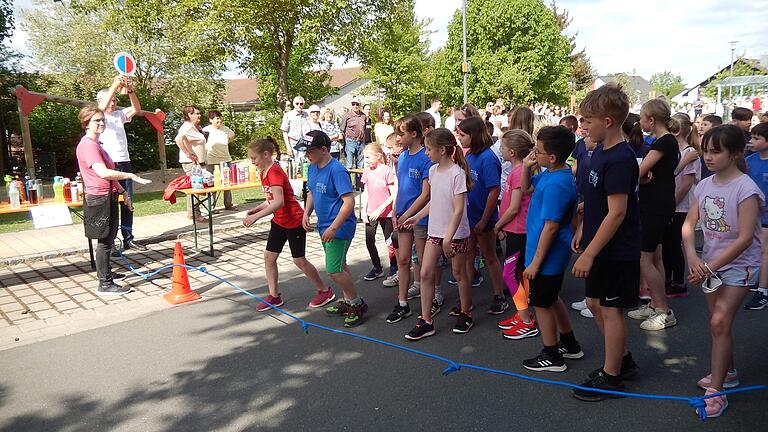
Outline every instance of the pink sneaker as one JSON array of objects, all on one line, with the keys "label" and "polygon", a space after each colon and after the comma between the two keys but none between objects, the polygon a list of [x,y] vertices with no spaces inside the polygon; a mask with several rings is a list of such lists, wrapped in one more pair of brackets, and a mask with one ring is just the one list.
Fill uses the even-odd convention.
[{"label": "pink sneaker", "polygon": [[271,305],[272,306],[281,307],[284,303],[280,294],[276,296],[268,295],[256,308],[257,311],[262,312],[272,309]]},{"label": "pink sneaker", "polygon": [[[728,405],[727,397],[725,395],[721,395],[705,399],[706,407],[705,406],[706,418],[712,418],[719,417],[724,411]],[[719,391],[713,388],[707,388],[705,394],[705,396],[716,393]],[[697,415],[699,412],[699,408],[697,408]]]},{"label": "pink sneaker", "polygon": [[[737,370],[728,371],[722,386],[727,389],[738,387],[740,384]],[[711,381],[712,375],[708,374],[697,382],[697,385],[701,388],[706,390],[711,387]]]},{"label": "pink sneaker", "polygon": [[308,306],[311,308],[319,308],[333,301],[336,297],[331,288],[329,286],[326,291],[318,291],[310,302]]}]

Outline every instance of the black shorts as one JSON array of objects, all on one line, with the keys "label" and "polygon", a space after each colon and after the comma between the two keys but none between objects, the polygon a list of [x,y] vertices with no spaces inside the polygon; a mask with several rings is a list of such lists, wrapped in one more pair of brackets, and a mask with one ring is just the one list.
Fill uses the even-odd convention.
[{"label": "black shorts", "polygon": [[655,252],[659,244],[662,244],[665,232],[666,232],[672,220],[672,216],[661,215],[645,212],[641,212],[641,251],[646,252]]},{"label": "black shorts", "polygon": [[293,258],[305,257],[306,245],[306,232],[302,226],[294,228],[285,228],[272,221],[266,247],[267,251],[280,254],[286,242],[288,242],[291,252]]},{"label": "black shorts", "polygon": [[600,305],[604,307],[625,308],[633,308],[637,306],[639,293],[640,279],[640,265],[638,260],[626,261],[609,260],[600,258],[595,258],[593,265],[586,280],[586,298],[600,299]]},{"label": "black shorts", "polygon": [[559,293],[561,289],[564,277],[563,273],[556,275],[544,275],[538,274],[534,279],[530,280],[529,305],[531,306],[545,308],[551,307],[558,299]]}]

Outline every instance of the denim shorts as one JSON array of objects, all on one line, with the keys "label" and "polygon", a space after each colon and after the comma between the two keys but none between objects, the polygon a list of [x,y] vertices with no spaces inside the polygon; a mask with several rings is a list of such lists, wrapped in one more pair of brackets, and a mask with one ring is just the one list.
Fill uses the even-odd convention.
[{"label": "denim shorts", "polygon": [[757,285],[760,271],[760,267],[748,266],[743,267],[732,267],[725,270],[715,272],[724,285],[739,287],[752,287]]}]

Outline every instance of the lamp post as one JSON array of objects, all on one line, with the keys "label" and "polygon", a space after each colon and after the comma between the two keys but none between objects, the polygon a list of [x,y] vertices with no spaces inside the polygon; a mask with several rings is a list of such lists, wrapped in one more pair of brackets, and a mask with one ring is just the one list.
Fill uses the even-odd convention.
[{"label": "lamp post", "polygon": [[467,43],[466,16],[467,0],[462,0],[462,27],[463,61],[462,65],[463,81],[463,101],[466,105],[468,101],[468,80],[469,66],[467,58]]},{"label": "lamp post", "polygon": [[[736,45],[739,41],[729,41],[731,53],[730,74],[732,78],[734,75],[734,56]],[[729,97],[732,98],[732,86],[729,86]]]}]

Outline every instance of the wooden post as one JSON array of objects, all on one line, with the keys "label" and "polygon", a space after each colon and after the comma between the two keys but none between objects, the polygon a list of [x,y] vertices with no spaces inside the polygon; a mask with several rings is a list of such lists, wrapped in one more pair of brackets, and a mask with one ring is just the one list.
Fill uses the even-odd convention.
[{"label": "wooden post", "polygon": [[157,136],[157,140],[159,155],[162,180],[164,184],[167,182],[166,176],[167,167],[166,152],[164,138],[164,132],[158,131]]},{"label": "wooden post", "polygon": [[17,103],[21,128],[22,144],[23,142],[24,148],[25,162],[27,166],[27,172],[31,179],[36,179],[34,160],[34,156],[31,141],[28,116],[23,114],[22,107],[22,103],[20,99],[17,99]]}]

